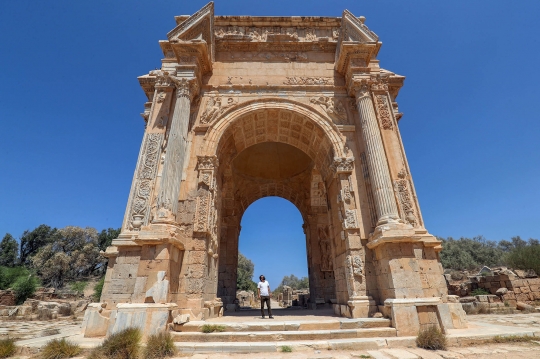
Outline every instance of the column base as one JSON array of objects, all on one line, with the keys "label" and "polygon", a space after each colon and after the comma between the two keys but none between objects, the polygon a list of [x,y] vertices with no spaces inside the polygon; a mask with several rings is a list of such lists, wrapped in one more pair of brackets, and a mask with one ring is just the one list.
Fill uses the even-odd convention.
[{"label": "column base", "polygon": [[350,309],[350,318],[367,318],[373,316],[377,311],[377,306],[375,301],[370,297],[359,297],[361,298],[351,300],[347,303]]},{"label": "column base", "polygon": [[450,329],[458,329],[467,328],[465,313],[461,307],[461,303],[443,303],[440,297],[432,298],[396,299],[388,299],[384,302],[385,306],[385,311],[390,313],[392,321],[392,326],[397,330],[397,336],[417,336],[420,330],[425,329],[431,326],[435,326],[441,329],[445,334]]}]

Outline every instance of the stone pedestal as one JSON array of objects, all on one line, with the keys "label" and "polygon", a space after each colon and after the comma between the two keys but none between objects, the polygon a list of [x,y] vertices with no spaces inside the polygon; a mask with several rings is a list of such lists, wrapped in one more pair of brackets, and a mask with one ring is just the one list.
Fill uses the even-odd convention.
[{"label": "stone pedestal", "polygon": [[377,311],[377,306],[375,301],[370,297],[365,296],[363,297],[359,297],[352,300],[348,301],[348,304],[351,318],[367,318],[373,316]]}]

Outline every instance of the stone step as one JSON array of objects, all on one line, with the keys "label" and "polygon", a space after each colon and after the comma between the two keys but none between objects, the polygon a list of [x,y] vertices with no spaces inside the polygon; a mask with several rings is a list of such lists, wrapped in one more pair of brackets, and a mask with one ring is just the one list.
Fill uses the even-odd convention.
[{"label": "stone step", "polygon": [[396,337],[396,330],[393,328],[366,328],[363,329],[316,330],[292,331],[266,331],[244,332],[217,332],[211,333],[189,332],[172,332],[173,337],[175,342],[189,342],[193,343],[202,342],[223,343],[238,342],[270,342],[314,340],[350,339],[384,337]]},{"label": "stone step", "polygon": [[334,320],[319,320],[283,321],[267,319],[258,321],[244,322],[232,322],[192,321],[180,326],[176,326],[180,332],[202,332],[203,325],[217,325],[221,326],[224,332],[250,332],[273,331],[300,331],[323,330],[357,329],[370,328],[386,328],[391,327],[391,320],[383,318],[372,318],[344,319],[339,318]]}]

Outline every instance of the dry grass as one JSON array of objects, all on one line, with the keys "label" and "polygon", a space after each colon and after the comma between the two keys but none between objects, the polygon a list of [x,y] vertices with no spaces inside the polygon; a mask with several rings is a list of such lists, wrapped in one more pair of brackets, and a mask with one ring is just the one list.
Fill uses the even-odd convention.
[{"label": "dry grass", "polygon": [[161,332],[154,335],[150,335],[147,340],[146,346],[144,350],[144,359],[161,359],[174,356],[176,353],[176,349],[173,338],[169,332]]},{"label": "dry grass", "polygon": [[48,342],[42,350],[41,353],[40,358],[45,359],[61,359],[70,358],[76,356],[81,353],[81,348],[76,344],[72,343],[64,338],[60,339],[55,339]]},{"label": "dry grass", "polygon": [[288,353],[293,351],[292,347],[287,345],[285,345],[281,346],[281,352],[286,352]]},{"label": "dry grass", "polygon": [[225,326],[221,325],[217,325],[205,324],[202,328],[202,332],[204,333],[221,332],[225,331]]},{"label": "dry grass", "polygon": [[60,330],[56,328],[50,328],[42,331],[42,336],[48,336],[60,334]]},{"label": "dry grass", "polygon": [[17,349],[17,348],[15,344],[15,339],[11,338],[6,338],[8,339],[4,339],[0,340],[0,359],[7,358],[12,356],[16,353]]},{"label": "dry grass", "polygon": [[88,357],[88,359],[137,359],[139,355],[140,349],[141,333],[139,329],[135,328],[128,328],[110,336],[98,347],[93,350]]},{"label": "dry grass", "polygon": [[418,347],[425,349],[432,350],[446,350],[447,346],[447,341],[446,336],[437,326],[431,326],[426,329],[420,331],[416,339],[416,343]]}]

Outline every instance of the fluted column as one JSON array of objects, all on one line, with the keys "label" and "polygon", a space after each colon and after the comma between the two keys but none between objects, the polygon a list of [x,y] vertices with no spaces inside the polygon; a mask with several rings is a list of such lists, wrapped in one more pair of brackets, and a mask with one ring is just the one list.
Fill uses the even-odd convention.
[{"label": "fluted column", "polygon": [[399,219],[398,211],[387,161],[379,127],[368,85],[366,82],[358,85],[356,92],[356,98],[357,106],[361,123],[363,139],[366,147],[366,153],[372,188],[378,219],[377,225],[395,222]]},{"label": "fluted column", "polygon": [[188,130],[190,114],[190,105],[193,95],[192,82],[184,78],[171,78],[176,87],[176,101],[174,109],[168,137],[160,190],[157,202],[157,220],[171,220],[175,218],[178,207],[178,200],[187,144]]}]

